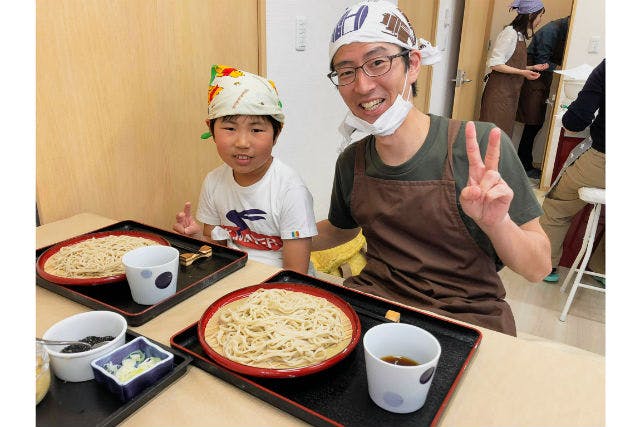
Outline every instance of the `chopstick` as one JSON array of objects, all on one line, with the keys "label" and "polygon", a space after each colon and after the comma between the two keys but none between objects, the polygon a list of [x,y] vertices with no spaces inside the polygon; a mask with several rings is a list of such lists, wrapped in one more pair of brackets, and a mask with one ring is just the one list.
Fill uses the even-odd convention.
[{"label": "chopstick", "polygon": [[352,305],[357,313],[369,316],[378,320],[385,322],[399,322],[400,318],[400,313],[392,310],[387,310],[386,315],[382,317],[382,315],[360,307]]}]

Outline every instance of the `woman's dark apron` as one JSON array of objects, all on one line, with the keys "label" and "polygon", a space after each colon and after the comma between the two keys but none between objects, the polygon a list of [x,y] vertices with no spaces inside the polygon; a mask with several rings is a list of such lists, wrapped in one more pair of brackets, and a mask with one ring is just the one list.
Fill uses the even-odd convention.
[{"label": "woman's dark apron", "polygon": [[[521,89],[524,80],[524,76],[513,74],[492,71],[489,75],[481,100],[480,121],[492,122],[511,138],[512,136]],[[526,45],[524,40],[518,40],[514,52],[505,65],[521,69],[525,69],[527,60]]]},{"label": "woman's dark apron", "polygon": [[[551,85],[553,78],[553,71],[543,71],[538,79],[534,80],[524,80],[521,89],[516,118],[518,122],[531,125],[542,125],[545,121],[547,106],[546,101],[549,95]],[[562,64],[563,57],[566,40],[566,32],[564,36],[556,45],[549,61],[558,64]],[[527,65],[535,65],[532,58],[528,55],[527,60]]]},{"label": "woman's dark apron", "polygon": [[367,238],[367,264],[360,274],[344,281],[345,286],[515,336],[516,332],[514,319],[509,306],[504,300],[505,290],[495,268],[495,263],[474,241],[461,219],[457,205],[453,166],[452,146],[460,127],[460,122],[451,120],[449,124],[448,151],[441,180],[425,181],[403,181],[379,179],[365,175],[364,140],[358,143],[356,153],[354,183],[351,199],[351,213]]}]

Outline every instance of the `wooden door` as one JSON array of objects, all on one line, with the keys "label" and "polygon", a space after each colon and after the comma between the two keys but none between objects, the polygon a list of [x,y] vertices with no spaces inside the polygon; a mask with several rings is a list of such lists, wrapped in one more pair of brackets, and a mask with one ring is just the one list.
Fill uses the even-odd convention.
[{"label": "wooden door", "polygon": [[465,1],[464,7],[458,63],[458,68],[452,113],[452,118],[463,120],[474,120],[479,110],[479,102],[482,92],[482,80],[485,69],[485,52],[487,51],[488,35],[490,28],[494,0],[486,1]]},{"label": "wooden door", "polygon": [[199,135],[206,130],[207,92],[211,64],[226,64],[258,73],[261,18],[258,12],[259,1],[215,0],[36,0],[36,196],[41,222],[46,223],[84,212],[91,212],[115,219],[131,219],[162,227],[170,227],[178,211],[188,199],[196,205],[201,185],[206,173],[221,164],[212,140],[200,140]]},{"label": "wooden door", "polygon": [[[431,42],[435,41],[436,23],[438,15],[439,1],[428,1],[398,0],[398,7],[404,12],[415,31],[417,37],[422,38]],[[418,93],[413,100],[414,105],[420,110],[425,113],[429,113],[429,104],[431,88],[432,72],[432,67],[422,67],[417,81]]]},{"label": "wooden door", "polygon": [[[558,79],[558,84],[555,94],[550,93],[550,96],[554,101],[548,109],[549,124],[546,130],[546,141],[541,174],[540,188],[547,191],[555,178],[552,175],[554,171],[554,166],[557,161],[558,155],[557,150],[559,141],[554,139],[554,131],[557,127],[561,127],[561,122],[557,124],[560,102],[562,99],[561,95],[563,92],[563,84],[564,80],[562,74]],[[563,62],[559,68],[566,69],[567,58],[572,36],[572,31],[574,24],[574,19],[570,19],[565,49],[563,57]],[[571,16],[575,18],[578,1],[573,1],[571,5]]]}]

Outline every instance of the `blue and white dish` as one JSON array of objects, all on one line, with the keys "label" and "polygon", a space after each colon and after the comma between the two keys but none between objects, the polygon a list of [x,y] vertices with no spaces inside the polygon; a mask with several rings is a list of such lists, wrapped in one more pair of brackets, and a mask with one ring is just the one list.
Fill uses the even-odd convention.
[{"label": "blue and white dish", "polygon": [[[119,396],[120,400],[125,402],[131,399],[148,387],[154,384],[162,378],[173,369],[173,354],[161,348],[144,337],[140,336],[100,358],[92,361],[91,365],[96,381],[103,384],[112,392]],[[141,353],[144,356],[138,357]]]}]

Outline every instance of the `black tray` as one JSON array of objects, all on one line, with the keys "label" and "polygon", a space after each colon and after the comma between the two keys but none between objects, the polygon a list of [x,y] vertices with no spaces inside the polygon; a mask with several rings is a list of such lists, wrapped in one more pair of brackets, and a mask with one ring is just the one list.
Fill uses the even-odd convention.
[{"label": "black tray", "polygon": [[[53,426],[114,426],[120,423],[143,405],[184,374],[192,358],[148,338],[153,343],[174,354],[173,369],[157,382],[150,386],[128,402],[123,403],[116,394],[110,392],[106,386],[94,380],[79,382],[67,382],[59,379],[52,373],[50,389],[42,400],[36,407],[36,426],[40,427]],[[141,335],[127,329],[125,341],[128,342]]]},{"label": "black tray", "polygon": [[[36,284],[51,291],[96,310],[108,310],[116,312],[124,316],[127,320],[129,326],[138,326],[143,324],[184,300],[206,288],[219,280],[244,266],[247,261],[247,254],[241,251],[205,242],[182,235],[128,220],[120,222],[92,232],[121,230],[150,232],[161,236],[182,253],[195,252],[205,243],[212,247],[213,251],[212,257],[199,259],[189,266],[180,266],[177,284],[177,291],[175,295],[154,305],[142,305],[133,301],[127,280],[92,286],[70,286],[58,284],[48,281],[36,274]],[[36,251],[36,258],[48,249],[52,245]]]},{"label": "black tray", "polygon": [[432,333],[440,342],[442,351],[437,370],[425,404],[420,410],[409,414],[395,414],[379,408],[368,396],[362,339],[352,353],[342,361],[327,370],[308,376],[291,379],[269,379],[244,376],[230,371],[211,360],[202,349],[197,336],[197,322],[173,335],[170,340],[171,346],[192,356],[194,365],[287,412],[313,425],[320,426],[417,426],[436,425],[458,382],[480,343],[482,335],[479,330],[412,310],[364,293],[291,271],[281,271],[264,282],[290,282],[307,284],[331,291],[350,303],[359,316],[362,326],[362,335],[372,327],[388,320],[384,317],[388,308],[401,313],[401,322],[416,325]]}]

